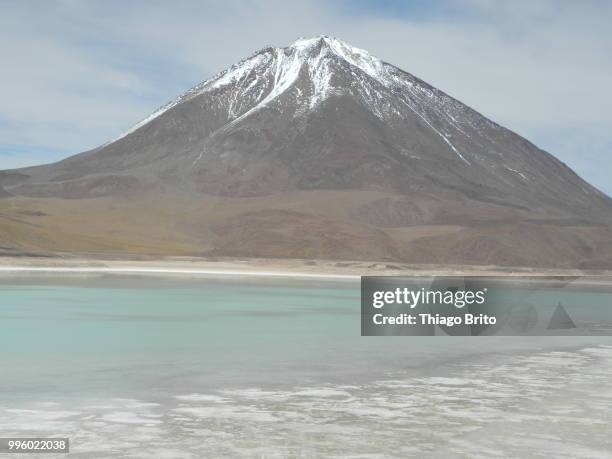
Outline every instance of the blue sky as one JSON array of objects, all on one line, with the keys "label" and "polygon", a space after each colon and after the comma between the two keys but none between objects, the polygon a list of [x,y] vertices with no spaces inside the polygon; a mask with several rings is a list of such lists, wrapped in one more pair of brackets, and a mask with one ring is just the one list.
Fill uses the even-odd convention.
[{"label": "blue sky", "polygon": [[98,1],[76,0],[39,1],[0,0],[0,169],[53,161],[97,146],[113,138],[180,93],[265,45],[285,46],[300,36],[332,34],[368,51],[420,77],[557,156],[594,185],[612,196],[612,90],[612,34],[608,33],[612,18],[612,2],[548,0],[502,2],[486,0],[410,1],[387,0],[325,1],[227,0],[223,2],[189,1]]}]

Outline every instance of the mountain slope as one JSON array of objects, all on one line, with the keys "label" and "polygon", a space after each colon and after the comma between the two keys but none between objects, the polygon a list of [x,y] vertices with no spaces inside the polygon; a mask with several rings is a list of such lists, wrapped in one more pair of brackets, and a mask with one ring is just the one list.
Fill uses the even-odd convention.
[{"label": "mountain slope", "polygon": [[[606,265],[612,256],[606,248],[612,220],[612,201],[552,156],[423,81],[340,40],[324,36],[299,40],[285,48],[266,48],[186,92],[117,139],[98,148],[54,164],[1,173],[0,185],[9,198],[31,206],[69,200],[73,212],[93,202],[149,202],[152,207],[140,206],[142,212],[160,213],[157,206],[170,205],[177,213],[169,217],[176,233],[168,238],[185,244],[184,252],[224,255],[374,259],[473,263],[577,265]],[[525,254],[521,245],[521,231],[542,235]],[[175,253],[153,241],[144,251]],[[127,214],[118,225],[126,229],[136,224]],[[496,234],[500,228],[516,228],[501,239]],[[61,226],[57,231],[78,233],[78,229]],[[561,240],[566,241],[555,251],[548,250]],[[39,248],[59,249],[51,242]],[[330,210],[328,201],[343,206]]]}]

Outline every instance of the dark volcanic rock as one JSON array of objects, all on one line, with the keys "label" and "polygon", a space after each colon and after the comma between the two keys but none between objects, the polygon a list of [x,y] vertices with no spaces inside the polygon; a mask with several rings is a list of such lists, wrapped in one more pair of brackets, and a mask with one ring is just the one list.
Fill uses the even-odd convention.
[{"label": "dark volcanic rock", "polygon": [[[40,184],[87,181],[92,176],[110,175],[116,182],[122,175],[168,182],[173,186],[196,192],[233,196],[265,195],[295,189],[366,189],[387,191],[411,196],[416,192],[438,193],[452,191],[471,199],[524,208],[552,215],[610,216],[611,200],[578,177],[567,166],[519,136],[489,120],[463,104],[413,76],[339,40],[325,37],[296,41],[289,48],[264,49],[179,97],[118,139],[92,151],[50,165],[3,173],[0,184],[8,188],[17,186],[16,194],[63,194],[64,187],[41,188]],[[108,184],[103,193],[121,192],[125,187]]]},{"label": "dark volcanic rock", "polygon": [[[299,40],[285,48],[266,48],[186,92],[117,139],[98,148],[49,165],[0,172],[0,186],[13,195],[35,197],[83,198],[135,196],[150,189],[195,200],[268,197],[269,212],[250,214],[221,222],[211,216],[207,224],[223,229],[225,240],[218,239],[214,253],[265,256],[324,256],[342,258],[379,257],[405,259],[407,253],[376,228],[398,228],[422,225],[460,225],[474,228],[513,223],[512,228],[530,228],[530,239],[548,247],[560,247],[566,260],[578,254],[590,257],[588,247],[599,245],[612,220],[612,200],[586,182],[553,156],[412,75],[340,40],[324,36]],[[536,263],[547,250],[525,254],[513,252],[522,237],[514,229],[505,241],[489,230],[461,232],[442,244],[449,244],[444,254],[438,253],[438,240],[412,251],[408,259],[433,257],[444,261],[495,262],[495,256],[507,263]],[[317,215],[314,201],[311,215],[288,213],[275,208],[274,197],[305,190],[314,191],[356,190],[386,195],[354,203],[337,221]],[[537,222],[577,222],[581,225],[603,225],[595,243],[590,240],[590,233],[571,230],[553,231]],[[255,246],[238,240],[247,225],[260,230],[248,236]],[[329,232],[348,229],[345,245]],[[605,264],[610,254],[604,250],[596,264]],[[314,231],[309,234],[297,231],[301,225]],[[284,229],[273,236],[272,224]],[[374,251],[365,244],[380,244]],[[569,260],[589,264],[586,259]]]}]

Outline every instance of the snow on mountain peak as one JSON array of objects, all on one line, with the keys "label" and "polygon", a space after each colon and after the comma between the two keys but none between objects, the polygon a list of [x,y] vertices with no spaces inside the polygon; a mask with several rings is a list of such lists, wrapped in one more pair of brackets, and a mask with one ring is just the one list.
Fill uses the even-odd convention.
[{"label": "snow on mountain peak", "polygon": [[288,89],[296,80],[302,67],[307,66],[313,85],[313,91],[309,106],[314,107],[327,96],[331,87],[331,78],[333,71],[324,58],[332,55],[359,69],[384,86],[389,86],[394,82],[388,75],[383,62],[366,51],[337,38],[326,35],[321,35],[316,37],[300,38],[285,48],[264,48],[225,70],[191,88],[183,94],[161,107],[152,114],[109,143],[116,141],[137,130],[177,105],[207,91],[218,89],[237,83],[252,73],[262,73],[265,66],[274,66],[274,86],[266,98],[257,105],[261,107]]},{"label": "snow on mountain peak", "polygon": [[355,47],[344,41],[336,38],[325,35],[312,38],[301,38],[292,43],[288,48],[296,51],[302,53],[310,51],[321,45],[322,48],[330,51],[350,64],[360,69],[381,83],[387,85],[389,82],[383,62],[365,50]]},{"label": "snow on mountain peak", "polygon": [[[401,111],[396,104],[402,104],[414,113],[448,144],[449,148],[466,163],[471,164],[459,151],[445,133],[437,129],[430,120],[431,110],[435,111],[434,115],[448,118],[448,97],[435,101],[436,94],[430,89],[413,84],[414,80],[398,75],[393,67],[365,51],[339,39],[324,35],[311,38],[301,38],[284,48],[264,48],[189,90],[164,106],[123,134],[115,140],[123,138],[178,105],[202,94],[212,92],[227,104],[228,127],[272,103],[285,93],[296,87],[298,96],[295,102],[305,108],[312,110],[331,95],[343,91],[352,91],[379,119],[388,120],[401,115]],[[299,80],[302,76],[307,78],[304,82],[311,87],[304,88]],[[450,124],[455,125],[454,119],[450,115]]]}]

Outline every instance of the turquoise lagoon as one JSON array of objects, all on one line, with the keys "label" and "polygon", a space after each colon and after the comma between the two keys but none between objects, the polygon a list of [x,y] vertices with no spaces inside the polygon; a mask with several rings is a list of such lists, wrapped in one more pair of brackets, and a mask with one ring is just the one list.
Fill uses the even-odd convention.
[{"label": "turquoise lagoon", "polygon": [[[2,354],[0,385],[0,436],[70,436],[72,457],[392,457],[464,455],[470,457],[504,455],[527,457],[537,450],[544,456],[605,457],[612,452],[609,436],[612,420],[612,339],[608,337],[360,337],[359,284],[355,282],[192,278],[173,276],[65,275],[52,277],[4,276],[0,282],[0,347]],[[604,307],[611,297],[597,294],[592,299]]]}]

